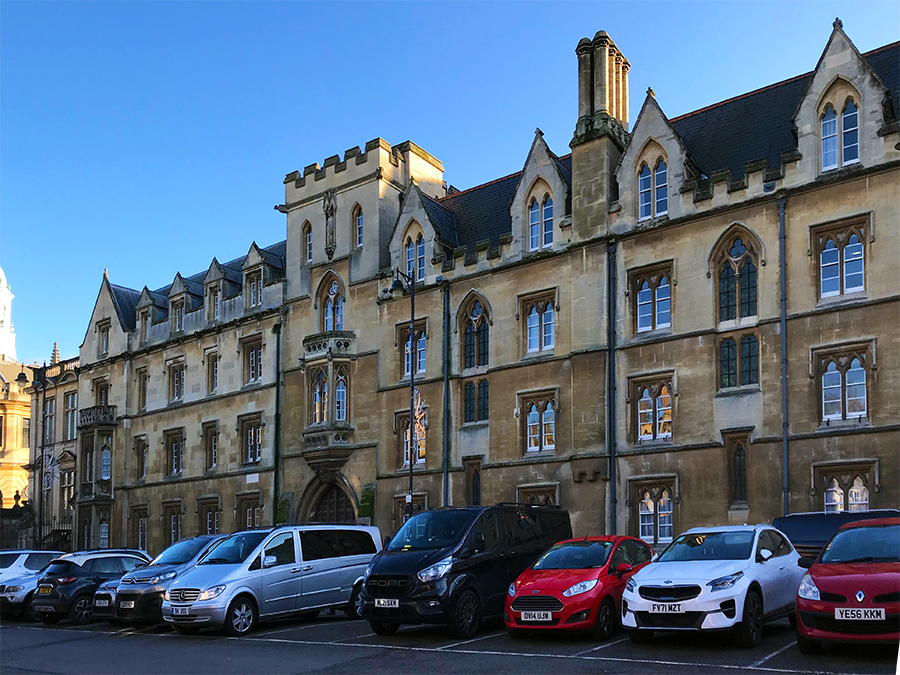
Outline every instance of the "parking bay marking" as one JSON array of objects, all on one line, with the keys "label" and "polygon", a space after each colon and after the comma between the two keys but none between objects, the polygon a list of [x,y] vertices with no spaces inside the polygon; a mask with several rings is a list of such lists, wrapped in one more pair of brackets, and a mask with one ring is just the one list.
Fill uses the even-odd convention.
[{"label": "parking bay marking", "polygon": [[504,634],[503,630],[498,632],[475,638],[472,639],[454,643],[440,647],[436,648],[436,651],[444,650],[453,648],[462,645],[499,636]]},{"label": "parking bay marking", "polygon": [[750,668],[755,668],[760,666],[767,661],[794,646],[796,643],[792,641],[783,647],[751,664]]},{"label": "parking bay marking", "polygon": [[629,638],[625,637],[620,639],[613,642],[608,642],[594,648],[575,653],[570,656],[576,657],[584,655],[593,652],[627,641]]}]

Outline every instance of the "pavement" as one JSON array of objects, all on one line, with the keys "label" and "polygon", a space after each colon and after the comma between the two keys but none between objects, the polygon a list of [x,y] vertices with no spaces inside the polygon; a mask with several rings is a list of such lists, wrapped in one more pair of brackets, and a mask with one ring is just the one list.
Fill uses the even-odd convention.
[{"label": "pavement", "polygon": [[653,673],[678,674],[785,673],[884,674],[897,672],[898,648],[893,646],[834,645],[815,657],[801,655],[787,620],[767,626],[762,644],[754,650],[735,647],[726,634],[660,634],[648,645],[633,645],[622,630],[600,644],[583,635],[538,634],[515,640],[509,637],[500,621],[488,622],[476,638],[455,641],[444,627],[405,626],[393,637],[377,637],[365,621],[351,620],[339,613],[308,621],[296,620],[263,624],[244,638],[229,638],[214,632],[184,637],[164,626],[132,628],[98,622],[84,626],[7,623],[0,627],[0,673],[97,673],[162,674],[189,673],[222,675],[256,673],[492,673]]}]

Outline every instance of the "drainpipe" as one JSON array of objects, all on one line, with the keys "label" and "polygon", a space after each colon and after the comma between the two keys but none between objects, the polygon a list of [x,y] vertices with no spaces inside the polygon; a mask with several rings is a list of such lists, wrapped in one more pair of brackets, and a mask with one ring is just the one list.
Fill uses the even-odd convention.
[{"label": "drainpipe", "polygon": [[781,391],[782,413],[782,466],[783,515],[787,516],[790,512],[789,497],[789,467],[788,436],[789,430],[787,380],[788,376],[787,371],[788,358],[787,349],[786,320],[786,260],[785,256],[786,242],[785,216],[786,210],[786,196],[782,195],[778,200],[779,218],[779,262],[780,284],[780,324],[781,350]]},{"label": "drainpipe", "polygon": [[273,525],[277,525],[280,494],[279,490],[282,470],[281,445],[281,397],[282,383],[281,360],[281,333],[282,323],[280,319],[279,322],[273,325],[272,331],[275,336],[275,370],[276,376],[275,399],[274,426],[273,452],[274,460],[273,485]]},{"label": "drainpipe", "polygon": [[609,505],[607,534],[615,534],[617,530],[617,522],[616,513],[617,501],[616,430],[616,416],[617,394],[615,360],[616,354],[616,241],[611,241],[607,246],[608,296],[607,331],[608,351],[607,368],[608,372],[607,387],[607,425],[606,434],[609,457]]},{"label": "drainpipe", "polygon": [[449,506],[449,475],[450,453],[450,434],[451,430],[450,417],[451,413],[449,376],[450,370],[450,296],[449,283],[445,281],[443,285],[444,323],[443,340],[443,448],[443,506]]}]

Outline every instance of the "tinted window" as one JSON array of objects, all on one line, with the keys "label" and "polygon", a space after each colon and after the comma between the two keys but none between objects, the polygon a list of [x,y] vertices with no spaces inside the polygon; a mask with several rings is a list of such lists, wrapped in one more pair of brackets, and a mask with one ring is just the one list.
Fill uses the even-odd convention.
[{"label": "tinted window", "polygon": [[774,547],[773,553],[777,557],[787,555],[791,552],[791,546],[783,536],[777,532],[770,530],[768,532],[770,536],[770,541]]},{"label": "tinted window", "polygon": [[376,546],[370,534],[366,531],[354,530],[338,530],[337,533],[339,544],[339,548],[341,556],[348,556],[370,554],[376,553]]},{"label": "tinted window", "polygon": [[37,553],[35,554],[29,554],[25,561],[24,566],[30,570],[39,570],[46,566],[49,563],[53,556],[50,554]]},{"label": "tinted window", "polygon": [[683,534],[670,544],[659,556],[658,562],[720,560],[739,560],[749,558],[752,550],[755,532],[745,531],[698,533]]},{"label": "tinted window", "polygon": [[140,565],[145,564],[145,561],[137,558],[131,557],[122,557],[120,561],[125,572],[129,572],[135,569]]},{"label": "tinted window", "polygon": [[513,512],[504,512],[503,515],[507,523],[507,529],[509,536],[510,546],[515,547],[527,546],[531,544],[536,544],[540,541],[540,536],[537,522],[531,514],[523,511],[517,511]]},{"label": "tinted window", "polygon": [[233,535],[224,540],[218,545],[204,555],[198,564],[236,564],[244,562],[256,549],[266,536],[267,532],[248,532]]},{"label": "tinted window", "polygon": [[115,574],[121,572],[121,569],[117,558],[105,557],[92,560],[91,573],[94,574]]},{"label": "tinted window", "polygon": [[209,540],[196,538],[178,542],[166,549],[152,561],[151,565],[180,565],[188,562],[207,545]]},{"label": "tinted window", "polygon": [[20,554],[16,553],[10,554],[0,554],[0,569],[5,569],[13,565],[18,558]]},{"label": "tinted window", "polygon": [[531,568],[538,570],[585,569],[602,567],[606,562],[612,549],[612,542],[599,542],[577,541],[558,544],[552,547],[541,556]]},{"label": "tinted window", "polygon": [[445,511],[430,511],[418,514],[406,522],[392,539],[387,547],[389,551],[421,549],[436,549],[448,547],[460,541],[468,529],[475,515],[473,511],[461,510],[457,511],[449,510]]},{"label": "tinted window", "polygon": [[294,563],[296,558],[293,532],[289,531],[276,535],[266,546],[264,550],[264,556],[273,556],[277,559],[275,565],[281,565]]},{"label": "tinted window", "polygon": [[484,550],[489,551],[495,549],[500,544],[500,532],[499,515],[495,512],[486,512],[481,515],[474,525],[472,535],[479,533],[484,536]]},{"label": "tinted window", "polygon": [[77,573],[77,571],[82,569],[76,564],[69,561],[58,561],[49,565],[45,571],[46,576],[67,576],[74,572]]},{"label": "tinted window", "polygon": [[652,550],[644,543],[631,540],[623,542],[623,543],[631,559],[630,564],[637,565],[650,561],[652,557]]},{"label": "tinted window", "polygon": [[835,564],[858,562],[893,562],[900,561],[900,525],[887,525],[881,526],[861,527],[839,531],[823,550],[820,562]]},{"label": "tinted window", "polygon": [[622,564],[632,565],[630,558],[627,554],[627,549],[623,541],[618,546],[613,554],[609,570],[612,572],[616,571],[619,565]]},{"label": "tinted window", "polygon": [[549,543],[555,543],[572,537],[571,528],[568,513],[564,511],[541,511],[537,513],[537,518],[541,524],[545,540]]},{"label": "tinted window", "polygon": [[340,557],[340,552],[337,537],[335,531],[326,530],[304,531],[300,533],[303,561],[310,561],[329,558]]}]

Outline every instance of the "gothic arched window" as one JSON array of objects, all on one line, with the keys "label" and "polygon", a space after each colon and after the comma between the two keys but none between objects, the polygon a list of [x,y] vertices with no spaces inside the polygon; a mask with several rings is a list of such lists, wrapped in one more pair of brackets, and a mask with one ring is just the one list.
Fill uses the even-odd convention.
[{"label": "gothic arched window", "polygon": [[463,341],[463,354],[464,368],[487,365],[489,356],[489,319],[480,301],[475,299],[464,316]]},{"label": "gothic arched window", "polygon": [[720,264],[719,281],[719,321],[727,321],[757,315],[757,268],[755,263],[753,250],[744,243],[741,238],[736,237]]},{"label": "gothic arched window", "polygon": [[334,279],[327,287],[327,293],[324,298],[322,317],[322,328],[324,332],[333,331],[339,331],[343,330],[343,299],[340,293],[339,283]]}]

